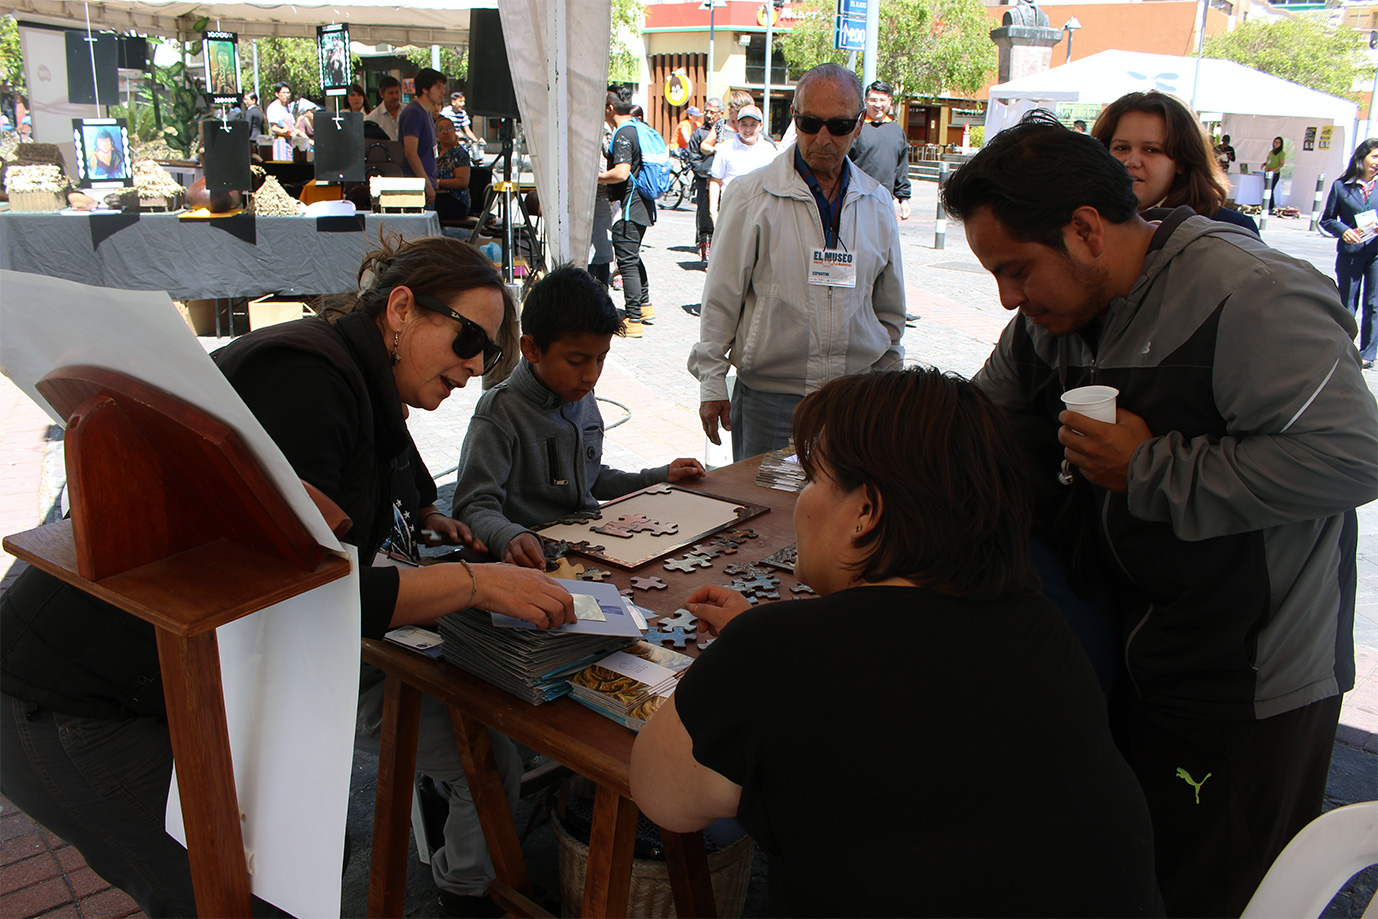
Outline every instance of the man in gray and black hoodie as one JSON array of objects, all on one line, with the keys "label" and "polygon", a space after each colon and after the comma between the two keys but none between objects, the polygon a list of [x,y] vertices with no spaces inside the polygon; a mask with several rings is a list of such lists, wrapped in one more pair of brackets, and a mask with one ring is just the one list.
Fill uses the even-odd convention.
[{"label": "man in gray and black hoodie", "polygon": [[[1353,686],[1356,507],[1378,497],[1378,410],[1360,372],[1352,319],[1340,303],[1334,283],[1306,263],[1274,251],[1252,234],[1181,209],[1138,213],[1128,174],[1099,144],[1038,112],[997,137],[956,173],[943,194],[949,213],[964,222],[971,250],[996,279],[1003,306],[1019,311],[975,381],[1011,413],[1041,498],[1037,518],[1070,567],[1095,570],[1113,581],[1105,603],[1117,622],[1121,673],[1111,708],[1118,743],[1140,779],[1153,815],[1159,875],[1169,915],[1239,915],[1270,863],[1297,831],[1320,813],[1342,693]],[[1094,382],[1119,389],[1117,421],[1104,423],[1062,409],[1062,393]]]}]

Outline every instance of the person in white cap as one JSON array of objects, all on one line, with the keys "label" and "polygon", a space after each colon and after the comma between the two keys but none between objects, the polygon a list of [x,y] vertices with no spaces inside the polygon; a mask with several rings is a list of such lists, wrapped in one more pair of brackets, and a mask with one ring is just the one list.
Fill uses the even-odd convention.
[{"label": "person in white cap", "polygon": [[712,217],[716,220],[721,195],[734,178],[756,170],[770,163],[777,153],[777,147],[761,130],[763,119],[762,111],[756,105],[748,105],[738,111],[738,133],[717,147],[709,182],[710,208]]}]

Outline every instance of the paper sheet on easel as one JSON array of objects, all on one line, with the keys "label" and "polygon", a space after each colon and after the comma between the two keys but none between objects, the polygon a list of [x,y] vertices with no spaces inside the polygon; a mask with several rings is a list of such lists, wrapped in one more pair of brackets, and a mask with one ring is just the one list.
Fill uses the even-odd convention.
[{"label": "paper sheet on easel", "polygon": [[[339,916],[344,839],[358,693],[360,616],[357,555],[348,545],[352,574],[217,629],[228,727],[246,854],[252,856],[252,892],[295,916]],[[177,775],[174,770],[167,811],[167,832],[185,845]]]},{"label": "paper sheet on easel", "polygon": [[318,543],[335,551],[341,547],[281,452],[211,360],[166,293],[99,288],[27,273],[0,269],[0,370],[61,425],[66,424],[37,392],[35,384],[51,371],[67,366],[90,365],[126,373],[196,405],[235,430]]},{"label": "paper sheet on easel", "polygon": [[[55,368],[87,364],[130,374],[202,408],[236,430],[316,541],[351,560],[351,575],[218,629],[229,735],[246,844],[254,854],[253,893],[297,916],[337,914],[357,697],[360,623],[357,564],[353,548],[340,545],[283,455],[207,355],[165,293],[108,290],[14,271],[0,271],[0,370],[51,415],[35,384]],[[169,832],[184,842],[175,779],[166,818]]]}]

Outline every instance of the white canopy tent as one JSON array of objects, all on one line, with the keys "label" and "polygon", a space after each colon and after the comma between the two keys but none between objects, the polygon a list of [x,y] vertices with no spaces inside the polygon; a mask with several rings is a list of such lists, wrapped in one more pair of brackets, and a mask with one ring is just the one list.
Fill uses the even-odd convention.
[{"label": "white canopy tent", "polygon": [[[546,224],[548,259],[586,262],[591,231],[600,127],[603,117],[610,30],[610,0],[524,0],[499,4],[496,0],[426,0],[404,6],[393,0],[328,0],[193,2],[186,0],[104,0],[95,4],[70,0],[2,0],[0,10],[20,20],[72,28],[89,26],[189,40],[196,38],[191,25],[208,16],[211,28],[237,32],[242,41],[260,37],[314,37],[316,25],[348,22],[352,40],[399,45],[468,44],[469,9],[499,7],[512,74]],[[38,80],[30,80],[36,114],[43,106]],[[90,113],[88,106],[80,112],[61,111],[62,119]]]},{"label": "white canopy tent", "polygon": [[[1278,201],[1310,211],[1317,176],[1337,177],[1345,168],[1354,143],[1352,131],[1357,115],[1357,104],[1225,60],[1206,58],[1200,61],[1200,84],[1196,84],[1197,58],[1110,50],[1037,74],[991,87],[986,118],[987,138],[1015,123],[1031,108],[1053,108],[1057,102],[1108,104],[1126,93],[1155,89],[1191,103],[1194,89],[1197,112],[1220,113],[1223,133],[1230,134],[1240,162],[1260,166],[1275,135],[1295,142],[1278,191]],[[1315,150],[1302,149],[1307,128],[1317,128]],[[1323,127],[1332,127],[1329,149],[1320,148]]]}]

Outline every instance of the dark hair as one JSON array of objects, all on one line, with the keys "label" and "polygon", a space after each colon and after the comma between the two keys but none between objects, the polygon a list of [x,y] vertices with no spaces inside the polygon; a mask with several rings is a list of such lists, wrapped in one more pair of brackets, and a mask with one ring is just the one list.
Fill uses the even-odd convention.
[{"label": "dark hair", "polygon": [[[1003,412],[975,385],[957,375],[924,366],[837,378],[803,399],[794,413],[794,441],[801,466],[812,480],[824,470],[840,488],[849,491],[861,486],[881,508],[879,524],[856,541],[864,556],[855,569],[862,583],[897,577],[909,579],[949,595],[972,600],[991,599],[1029,590],[1033,582],[1028,543],[1033,514],[1022,457]],[[895,418],[907,419],[902,437],[897,432]]]},{"label": "dark hair", "polygon": [[282,89],[286,88],[290,91],[291,88],[289,84],[285,82],[279,82],[274,85],[273,90],[275,95]]},{"label": "dark hair", "polygon": [[377,90],[380,96],[385,91],[397,86],[400,90],[401,83],[399,79],[391,75],[386,75],[381,78],[378,83]]},{"label": "dark hair", "polygon": [[1284,139],[1280,136],[1276,136],[1273,140],[1270,146],[1270,152],[1283,149],[1284,145]]},{"label": "dark hair", "polygon": [[115,135],[110,129],[102,128],[96,135],[96,142],[103,138],[108,139],[111,143],[111,160],[109,168],[118,171],[122,171],[125,158],[120,144]]},{"label": "dark hair", "polygon": [[1159,116],[1164,122],[1164,154],[1175,162],[1179,170],[1162,202],[1140,201],[1141,210],[1156,206],[1171,207],[1186,205],[1203,216],[1214,217],[1228,196],[1228,185],[1207,135],[1186,104],[1171,95],[1155,91],[1128,93],[1107,106],[1096,119],[1091,134],[1109,149],[1120,120],[1125,114],[1136,113]]},{"label": "dark hair", "polygon": [[531,336],[537,348],[543,351],[564,336],[582,334],[623,334],[624,328],[613,301],[601,283],[585,270],[570,263],[559,264],[533,286],[524,301],[521,312],[521,326],[523,334]]},{"label": "dark hair", "polygon": [[1359,144],[1352,155],[1347,169],[1341,178],[1341,182],[1347,182],[1353,179],[1362,177],[1363,171],[1363,161],[1374,148],[1378,148],[1378,138],[1370,137]]},{"label": "dark hair", "polygon": [[1091,136],[1067,129],[1049,112],[1034,109],[1017,124],[995,135],[964,165],[955,171],[941,193],[946,209],[956,220],[963,220],[984,206],[1015,240],[1038,243],[1065,253],[1062,231],[1077,208],[1090,205],[1108,222],[1121,225],[1135,218],[1138,208],[1127,169]]},{"label": "dark hair", "polygon": [[629,97],[625,98],[615,93],[608,92],[606,104],[613,108],[615,114],[620,115],[630,115],[635,106]]},{"label": "dark hair", "polygon": [[873,92],[882,93],[893,98],[894,94],[893,86],[887,82],[880,80],[875,80],[866,87],[866,94]]},{"label": "dark hair", "polygon": [[415,89],[418,94],[426,92],[432,86],[438,83],[445,83],[448,81],[446,76],[442,73],[431,68],[423,68],[417,72],[414,78],[414,83]]},{"label": "dark hair", "polygon": [[1232,137],[1228,134],[1221,134],[1221,144],[1229,144]]},{"label": "dark hair", "polygon": [[252,91],[248,91],[244,93],[244,97],[249,99],[256,103],[257,103],[259,98],[257,93]]},{"label": "dark hair", "polygon": [[637,104],[632,104],[629,114],[635,117],[644,119],[644,111],[641,106]]},{"label": "dark hair", "polygon": [[429,295],[445,303],[470,290],[491,288],[501,294],[504,304],[504,318],[495,342],[508,354],[518,353],[515,332],[516,305],[498,269],[479,249],[467,242],[442,236],[424,237],[408,240],[395,233],[380,233],[378,248],[364,255],[357,277],[359,289],[356,294],[325,300],[321,314],[332,322],[347,313],[361,311],[375,319],[385,311],[390,293],[396,286],[406,286],[415,293]]},{"label": "dark hair", "polygon": [[367,99],[367,95],[363,87],[356,83],[350,85],[347,90],[346,95],[359,95]]},{"label": "dark hair", "polygon": [[1081,131],[1085,130],[1087,126],[1085,121],[1081,119],[1077,119],[1073,121],[1073,127]]}]

